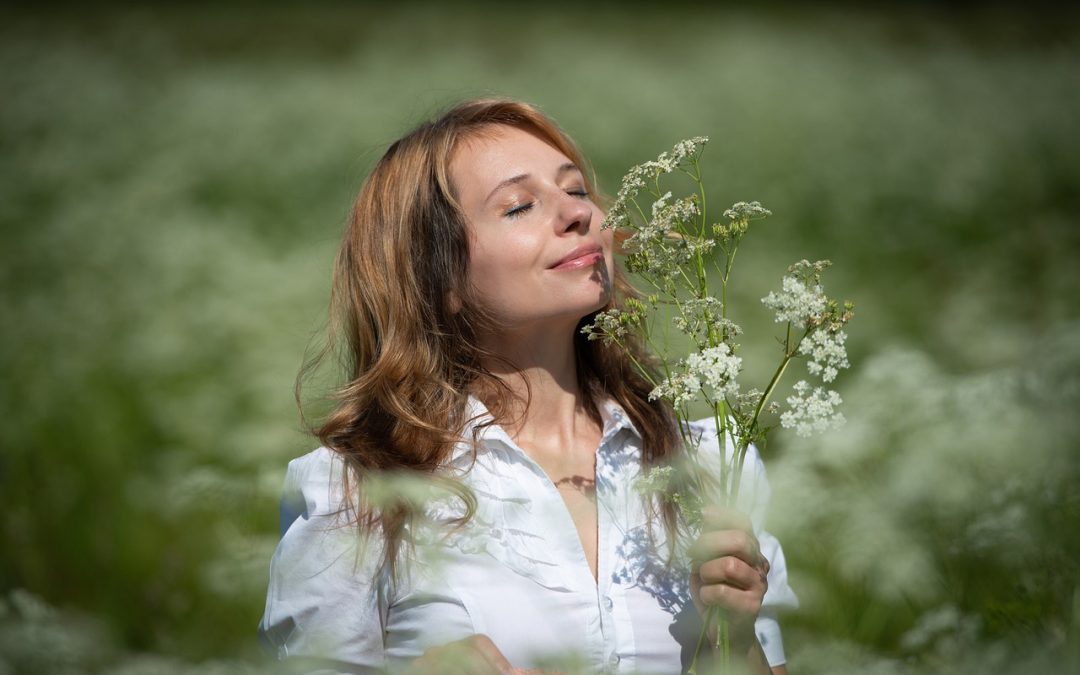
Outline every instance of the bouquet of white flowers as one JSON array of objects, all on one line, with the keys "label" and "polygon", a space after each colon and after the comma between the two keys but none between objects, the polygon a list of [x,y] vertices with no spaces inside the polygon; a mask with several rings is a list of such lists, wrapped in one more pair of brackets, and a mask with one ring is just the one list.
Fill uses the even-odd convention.
[{"label": "bouquet of white flowers", "polygon": [[[804,436],[842,423],[840,395],[826,387],[848,363],[843,326],[852,318],[852,303],[838,303],[824,294],[820,278],[829,261],[794,263],[783,278],[781,290],[770,293],[761,301],[775,312],[775,321],[784,325],[779,363],[764,389],[742,389],[738,380],[743,364],[735,340],[742,331],[728,316],[728,290],[736,253],[752,222],[772,214],[757,202],[739,202],[723,212],[723,221],[710,223],[699,159],[707,138],[699,137],[682,141],[655,159],[630,169],[601,227],[622,230],[626,269],[652,287],[642,298],[627,298],[625,308],[602,312],[582,331],[590,337],[625,347],[629,334],[638,334],[657,358],[663,375],[658,379],[641,364],[636,364],[654,388],[649,398],[665,400],[673,406],[687,451],[686,475],[675,481],[672,466],[655,467],[640,479],[638,489],[674,503],[691,532],[700,525],[702,506],[712,503],[735,504],[744,458],[751,444],[763,449],[779,406],[771,400],[792,360],[806,356],[808,374],[823,383],[815,386],[806,380],[797,381],[778,422]],[[719,477],[698,460],[696,441],[689,427],[690,405],[700,397],[711,410],[721,447]],[[727,625],[718,611],[712,611],[706,620],[690,672],[696,672],[698,653],[710,628],[715,626],[722,669],[730,670]],[[660,187],[669,174],[686,174],[696,186],[696,192],[677,199]],[[685,334],[691,344],[691,352],[680,359],[669,353],[668,325]],[[653,321],[663,306],[674,316],[670,321]],[[729,458],[723,449],[726,443],[735,449]]]}]

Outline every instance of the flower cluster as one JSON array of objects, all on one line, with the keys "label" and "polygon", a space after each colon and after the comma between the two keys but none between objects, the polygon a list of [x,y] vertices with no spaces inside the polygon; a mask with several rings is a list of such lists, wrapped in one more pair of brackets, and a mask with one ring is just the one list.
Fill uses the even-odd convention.
[{"label": "flower cluster", "polygon": [[783,278],[782,289],[779,293],[775,291],[770,292],[761,302],[775,311],[775,321],[779,323],[789,322],[797,326],[805,325],[811,318],[825,311],[827,300],[820,284],[808,285],[804,280],[792,275],[788,275]]},{"label": "flower cluster", "polygon": [[697,376],[685,371],[677,371],[666,378],[649,393],[649,400],[666,399],[677,409],[681,406],[692,401],[701,389],[701,381]]},{"label": "flower cluster", "polygon": [[657,159],[632,167],[624,177],[615,200],[601,224],[601,228],[616,228],[628,224],[630,219],[628,208],[640,191],[648,186],[650,182],[655,183],[659,175],[672,173],[688,158],[696,158],[701,149],[708,141],[708,137],[696,137],[678,142],[671,151],[662,153]]},{"label": "flower cluster", "polygon": [[790,409],[781,415],[781,425],[785,428],[794,428],[799,436],[809,436],[816,432],[821,432],[844,423],[844,416],[836,410],[842,402],[838,393],[821,387],[812,388],[806,381],[799,381],[793,386],[794,394],[786,399]]},{"label": "flower cluster", "polygon": [[633,305],[628,301],[626,310],[615,308],[598,313],[594,318],[593,322],[582,327],[581,332],[586,335],[588,340],[603,340],[608,343],[617,342],[633,330],[642,321],[643,307],[639,301]]},{"label": "flower cluster", "polygon": [[771,211],[763,207],[758,201],[744,202],[735,202],[729,209],[724,211],[724,216],[733,221],[747,221],[764,218],[771,215]]},{"label": "flower cluster", "polygon": [[693,400],[699,391],[704,391],[711,396],[713,400],[719,400],[727,396],[737,394],[738,390],[737,377],[741,369],[742,359],[734,355],[727,344],[723,343],[692,354],[678,363],[673,373],[656,387],[650,394],[649,399],[666,398],[676,407]]},{"label": "flower cluster", "polygon": [[672,323],[679,330],[693,339],[699,346],[707,343],[711,332],[714,337],[722,341],[727,342],[738,336],[742,331],[738,325],[723,317],[723,304],[721,300],[712,296],[706,296],[699,298],[691,298],[682,302],[680,309],[682,314],[673,318]]},{"label": "flower cluster", "polygon": [[[677,506],[684,524],[700,523],[701,505],[718,501],[731,504],[737,501],[743,460],[753,444],[762,447],[774,425],[762,417],[780,414],[777,388],[792,360],[807,356],[809,373],[828,384],[848,365],[843,328],[852,315],[852,304],[841,305],[825,295],[820,278],[829,261],[798,261],[787,270],[780,289],[761,300],[785,326],[780,362],[764,390],[740,391],[741,358],[735,355],[740,328],[728,318],[730,278],[736,254],[750,223],[772,214],[758,202],[738,202],[722,212],[726,222],[710,224],[698,159],[705,137],[684,140],[655,160],[630,168],[601,227],[620,228],[629,234],[622,241],[626,269],[652,287],[647,305],[632,296],[626,300],[626,309],[598,313],[593,324],[582,329],[589,339],[601,339],[630,347],[623,338],[639,331],[647,345],[661,348],[660,361],[665,377],[631,359],[653,387],[648,400],[662,399],[673,406],[686,451],[683,455],[686,465],[654,468],[634,483],[637,490]],[[780,415],[780,424],[806,436],[844,421],[837,409],[842,401],[836,392],[800,380],[787,400],[789,409]],[[719,468],[698,458],[698,447],[687,419],[700,396],[710,408],[720,443],[734,445],[730,458],[721,452]],[[679,171],[697,185],[697,194],[679,198],[661,188],[661,176]],[[681,360],[667,357],[671,327],[689,338],[691,353]],[[713,611],[707,617],[688,673],[696,673],[697,657],[711,621],[721,625],[725,619]],[[716,629],[717,649],[727,655],[726,632]],[[662,319],[653,322],[651,311],[660,310]],[[710,269],[719,273],[710,279]]]},{"label": "flower cluster", "polygon": [[[849,367],[845,345],[846,335],[842,329],[853,316],[853,305],[847,301],[842,305],[825,295],[820,282],[822,273],[831,263],[827,261],[812,261],[802,260],[790,266],[783,280],[781,292],[770,292],[761,302],[775,311],[775,321],[789,323],[789,341],[792,328],[803,332],[791,346],[790,356],[808,356],[807,371],[827,384],[834,381],[840,369]],[[790,409],[781,416],[781,426],[796,429],[799,435],[806,436],[842,423],[844,417],[834,410],[840,404],[840,396],[836,392],[819,387],[813,390],[805,380],[795,384],[794,395],[786,399]]]},{"label": "flower cluster", "polygon": [[686,360],[687,371],[695,373],[712,392],[714,401],[724,396],[736,394],[738,390],[737,377],[741,369],[742,359],[734,355],[727,344],[721,343],[719,345],[705,349],[699,352],[688,356]]},{"label": "flower cluster", "polygon": [[687,239],[677,233],[670,233],[650,224],[639,230],[627,240],[625,247],[627,254],[626,265],[629,272],[646,274],[662,280],[672,280],[680,274],[681,267],[689,263],[694,254],[694,249]]},{"label": "flower cluster", "polygon": [[833,332],[823,328],[818,328],[807,335],[800,344],[799,353],[810,358],[807,367],[811,375],[820,375],[822,380],[827,383],[833,381],[838,373],[838,369],[849,367],[845,345],[846,335],[842,330]]},{"label": "flower cluster", "polygon": [[749,222],[753,220],[759,220],[771,215],[771,211],[765,208],[757,201],[751,202],[737,202],[725,211],[723,215],[731,221],[730,223],[717,223],[713,225],[713,232],[723,240],[738,239],[747,231]]},{"label": "flower cluster", "polygon": [[678,199],[669,204],[667,200],[671,198],[671,192],[669,191],[652,205],[652,218],[647,227],[653,227],[666,234],[678,228],[679,224],[690,223],[699,212],[697,205],[698,197],[694,195]]}]

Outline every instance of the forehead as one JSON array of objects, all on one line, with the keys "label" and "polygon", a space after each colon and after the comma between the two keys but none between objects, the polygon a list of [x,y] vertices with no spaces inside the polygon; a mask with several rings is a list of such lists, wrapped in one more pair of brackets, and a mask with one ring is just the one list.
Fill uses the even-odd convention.
[{"label": "forehead", "polygon": [[455,192],[463,197],[472,192],[489,190],[500,182],[515,175],[539,172],[559,167],[570,160],[563,152],[533,131],[501,124],[488,126],[475,131],[459,141],[450,158],[449,167],[450,176]]}]

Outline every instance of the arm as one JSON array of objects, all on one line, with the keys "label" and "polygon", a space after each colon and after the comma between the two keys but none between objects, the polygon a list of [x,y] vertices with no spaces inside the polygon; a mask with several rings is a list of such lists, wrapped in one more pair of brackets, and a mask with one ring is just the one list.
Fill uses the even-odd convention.
[{"label": "arm", "polygon": [[322,448],[289,463],[282,500],[282,536],[271,562],[270,577],[265,611],[259,626],[259,637],[264,647],[278,658],[303,661],[305,671],[361,673],[374,672],[384,666],[383,628],[385,617],[384,587],[379,570],[380,546],[363,546],[356,529],[339,516],[342,464],[331,451]]},{"label": "arm", "polygon": [[428,649],[411,663],[393,662],[385,646],[391,583],[379,568],[383,547],[376,541],[365,547],[355,527],[340,516],[342,463],[331,451],[322,448],[289,463],[281,505],[281,539],[272,559],[266,607],[259,629],[260,642],[279,660],[288,659],[297,672],[327,675],[334,673],[385,673],[387,668],[407,673],[458,672],[470,675],[537,672],[514,669],[490,639],[480,634]]}]

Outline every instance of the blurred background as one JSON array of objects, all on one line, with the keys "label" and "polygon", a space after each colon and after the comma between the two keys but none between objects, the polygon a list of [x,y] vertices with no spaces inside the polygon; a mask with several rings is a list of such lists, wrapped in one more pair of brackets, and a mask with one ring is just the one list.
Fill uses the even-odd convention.
[{"label": "blurred background", "polygon": [[733,289],[749,383],[774,367],[771,317],[759,302],[794,259],[830,258],[825,289],[858,305],[848,338],[853,367],[838,379],[848,425],[811,441],[780,433],[764,454],[775,494],[770,528],[782,539],[802,608],[783,617],[791,673],[1075,672],[1080,663],[1080,258],[1080,14],[1031,6],[772,4],[736,9],[672,2],[650,5],[545,3],[513,9],[495,4],[272,4],[100,5],[0,12],[0,411],[0,673],[191,673],[264,671],[255,635],[277,532],[277,503],[286,461],[309,450],[292,396],[293,377],[324,328],[331,262],[348,208],[367,170],[394,138],[456,100],[489,93],[518,97],[542,106],[578,141],[611,194],[626,169],[693,135],[709,135],[704,164],[711,205],[758,199],[775,213],[744,241]]}]

